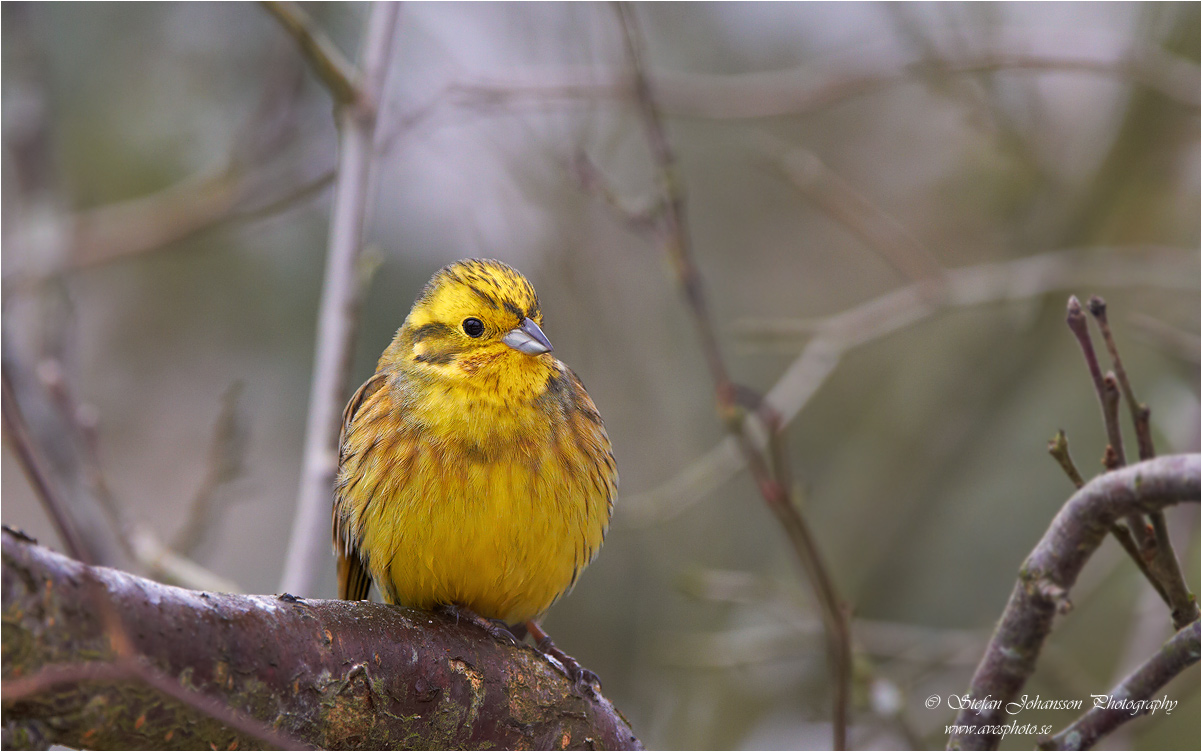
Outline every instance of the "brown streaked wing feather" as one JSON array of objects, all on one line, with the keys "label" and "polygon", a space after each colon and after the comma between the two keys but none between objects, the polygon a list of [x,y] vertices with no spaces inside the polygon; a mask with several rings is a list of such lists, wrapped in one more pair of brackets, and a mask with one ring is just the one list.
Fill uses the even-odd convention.
[{"label": "brown streaked wing feather", "polygon": [[338,591],[338,599],[349,600],[367,600],[372,582],[370,577],[357,553],[357,549],[352,548],[348,553],[344,554],[340,552],[337,557]]},{"label": "brown streaked wing feather", "polygon": [[350,399],[343,413],[343,423],[339,440],[340,448],[345,437],[346,432],[363,402],[386,384],[387,374],[378,371],[362,385]]},{"label": "brown streaked wing feather", "polygon": [[[338,598],[348,600],[366,600],[372,583],[357,545],[357,541],[350,536],[350,531],[342,531],[340,509],[342,501],[341,493],[336,492],[332,512],[332,526],[333,542],[337,559]],[[360,406],[372,395],[386,384],[386,374],[377,373],[365,382],[350,399],[343,413],[343,422],[339,437],[340,467],[342,463],[346,434]]]}]

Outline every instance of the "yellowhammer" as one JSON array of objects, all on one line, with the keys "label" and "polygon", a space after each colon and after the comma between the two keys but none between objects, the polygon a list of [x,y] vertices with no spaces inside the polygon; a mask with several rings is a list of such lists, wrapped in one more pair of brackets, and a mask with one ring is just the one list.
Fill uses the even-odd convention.
[{"label": "yellowhammer", "polygon": [[354,395],[345,409],[333,514],[333,536],[338,559],[339,598],[365,599],[373,581],[385,602],[427,609],[442,605],[466,608],[482,617],[524,626],[578,678],[584,673],[552,645],[535,622],[568,590],[598,551],[608,525],[618,481],[611,446],[596,407],[573,372],[549,353],[553,348],[541,329],[542,315],[534,288],[517,270],[495,260],[463,260],[439,270],[422,291],[401,328],[379,360],[376,373]]}]

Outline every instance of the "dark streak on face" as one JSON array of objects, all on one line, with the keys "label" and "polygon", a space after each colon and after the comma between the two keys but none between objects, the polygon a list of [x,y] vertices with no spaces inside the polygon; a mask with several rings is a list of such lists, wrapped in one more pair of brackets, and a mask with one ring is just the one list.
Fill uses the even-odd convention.
[{"label": "dark streak on face", "polygon": [[428,363],[438,365],[445,365],[455,360],[455,353],[448,351],[432,351],[434,352],[419,354],[414,356],[415,362]]},{"label": "dark streak on face", "polygon": [[518,318],[519,324],[525,317],[524,311],[510,301],[503,301],[504,308]]},{"label": "dark streak on face", "polygon": [[412,334],[412,341],[416,343],[420,342],[429,337],[442,337],[450,335],[454,330],[452,327],[444,323],[435,322],[425,324],[414,330]]}]

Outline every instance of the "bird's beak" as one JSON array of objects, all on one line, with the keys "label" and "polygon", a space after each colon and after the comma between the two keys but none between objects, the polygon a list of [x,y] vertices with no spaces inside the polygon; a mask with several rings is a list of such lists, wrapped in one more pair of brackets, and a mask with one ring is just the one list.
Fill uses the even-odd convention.
[{"label": "bird's beak", "polygon": [[501,339],[508,346],[523,353],[531,355],[538,355],[552,351],[553,347],[539,326],[529,318],[525,318],[519,326],[506,333]]}]

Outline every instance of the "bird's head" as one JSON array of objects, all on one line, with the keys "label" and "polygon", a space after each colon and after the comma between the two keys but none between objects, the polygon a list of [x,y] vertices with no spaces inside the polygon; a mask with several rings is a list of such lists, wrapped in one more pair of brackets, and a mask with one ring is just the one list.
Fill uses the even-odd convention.
[{"label": "bird's head", "polygon": [[541,330],[542,316],[535,289],[518,271],[500,261],[471,259],[456,262],[438,271],[422,291],[396,337],[381,359],[381,365],[399,365],[415,375],[427,375],[438,379],[480,383],[484,378],[497,379],[501,387],[518,387],[505,381],[526,381],[553,368],[552,345]]}]

